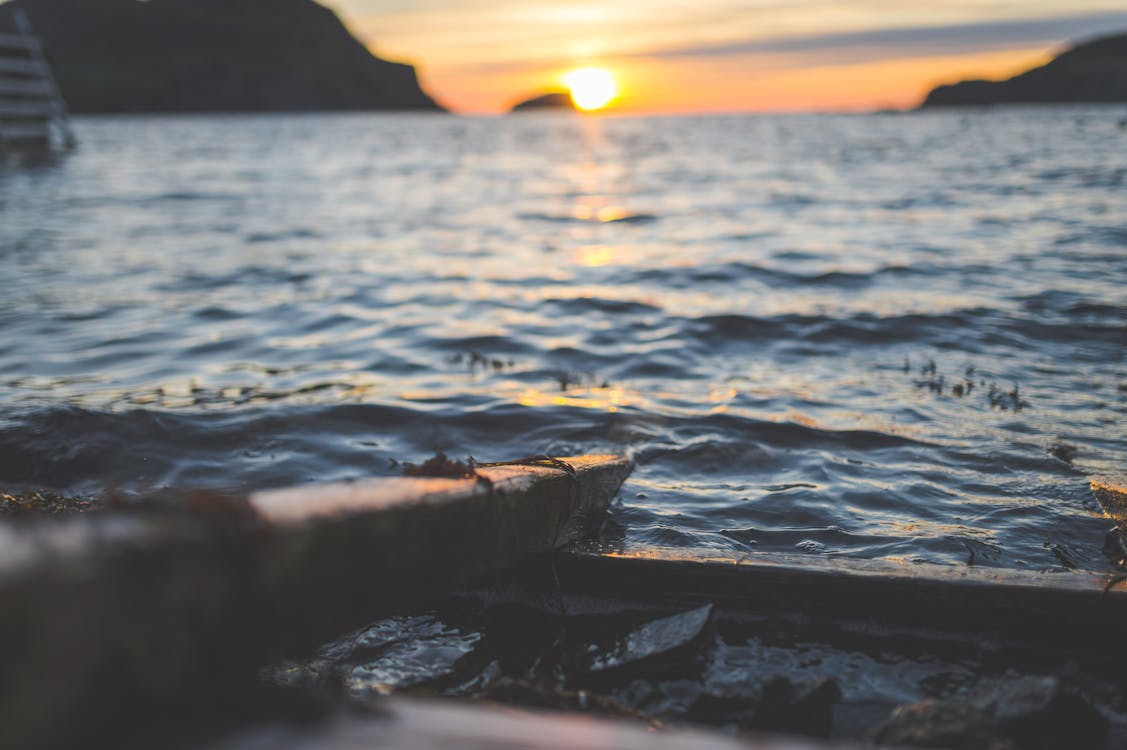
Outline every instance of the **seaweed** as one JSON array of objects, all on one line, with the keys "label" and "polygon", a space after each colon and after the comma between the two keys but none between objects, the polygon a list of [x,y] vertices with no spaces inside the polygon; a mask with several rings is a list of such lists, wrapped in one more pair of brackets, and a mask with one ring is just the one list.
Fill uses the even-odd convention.
[{"label": "seaweed", "polygon": [[455,461],[447,457],[442,451],[438,451],[435,455],[420,465],[409,463],[404,463],[403,475],[410,477],[452,478],[481,478],[477,473],[472,459],[468,462]]},{"label": "seaweed", "polygon": [[[978,388],[985,392],[986,400],[992,410],[1019,412],[1032,405],[1022,397],[1019,384],[1014,383],[1008,391],[996,382],[988,382],[982,378],[976,379],[977,368],[973,365],[965,367],[961,380],[948,386],[947,378],[940,370],[934,359],[929,359],[926,364],[919,368],[919,377],[912,380],[913,385],[918,389],[927,390],[937,396],[943,396],[948,392],[953,396],[960,399],[970,396]],[[905,358],[902,370],[906,374],[911,374],[911,363],[909,358]]]},{"label": "seaweed", "polygon": [[609,380],[599,378],[596,373],[589,371],[571,371],[558,374],[555,378],[561,392],[566,392],[574,389],[601,388],[603,389],[611,387]]},{"label": "seaweed", "polygon": [[1046,449],[1046,453],[1062,462],[1071,466],[1079,451],[1078,447],[1063,441],[1057,440]]},{"label": "seaweed", "polygon": [[491,370],[497,372],[514,368],[516,364],[512,358],[502,359],[481,353],[475,350],[470,350],[465,352],[459,352],[448,357],[447,361],[451,364],[466,364],[471,372],[481,371],[486,372]]},{"label": "seaweed", "polygon": [[0,492],[0,516],[36,516],[81,513],[101,509],[101,504],[89,498],[63,495],[48,491],[33,490],[20,492]]}]

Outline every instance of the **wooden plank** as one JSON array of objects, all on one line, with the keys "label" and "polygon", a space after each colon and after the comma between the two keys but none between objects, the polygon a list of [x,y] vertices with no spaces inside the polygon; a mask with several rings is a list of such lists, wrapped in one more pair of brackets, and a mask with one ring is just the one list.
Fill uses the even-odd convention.
[{"label": "wooden plank", "polygon": [[405,477],[259,493],[250,497],[250,504],[269,529],[264,554],[267,577],[288,620],[310,627],[309,641],[327,635],[344,621],[360,625],[375,614],[381,600],[399,603],[421,592],[454,588],[499,571],[532,554],[565,545],[582,534],[584,523],[602,515],[632,467],[630,460],[617,456],[581,456],[561,459],[575,469],[575,480],[559,469],[546,466],[501,466],[478,469],[479,478],[455,479]]},{"label": "wooden plank", "polygon": [[7,99],[0,101],[0,119],[9,118],[33,119],[38,118],[47,119],[53,114],[52,104],[48,101],[43,101]]},{"label": "wooden plank", "polygon": [[708,601],[762,615],[785,614],[968,634],[1040,648],[1089,650],[1127,657],[1123,627],[1127,620],[1127,582],[1117,582],[1113,575],[1075,572],[1045,573],[974,567],[957,567],[816,556],[751,553],[740,557],[688,554],[683,550],[655,550],[640,554],[576,554],[557,558],[558,575],[566,590],[615,596],[630,591],[632,596]]},{"label": "wooden plank", "polygon": [[453,479],[396,478],[258,493],[246,499],[194,494],[179,503],[158,502],[150,512],[103,512],[44,522],[0,523],[0,709],[0,747],[69,746],[76,743],[113,745],[112,737],[154,724],[181,723],[249,702],[258,688],[257,670],[280,652],[311,647],[321,638],[337,635],[387,608],[481,578],[528,555],[568,542],[596,514],[606,508],[633,465],[619,456],[567,458],[576,477],[549,466],[500,466],[481,469],[477,478]]},{"label": "wooden plank", "polygon": [[39,75],[41,72],[39,65],[31,59],[0,56],[0,74]]},{"label": "wooden plank", "polygon": [[109,737],[151,717],[172,720],[180,710],[221,710],[225,702],[240,700],[256,688],[251,674],[264,656],[262,634],[243,624],[263,619],[253,555],[253,534],[235,528],[219,535],[209,522],[188,514],[103,514],[57,522],[0,524],[0,667],[0,747],[71,747],[91,736],[94,745],[114,746]]},{"label": "wooden plank", "polygon": [[48,96],[49,92],[44,82],[39,78],[25,79],[0,78],[0,97],[11,96]]},{"label": "wooden plank", "polygon": [[371,714],[338,715],[323,723],[303,726],[279,724],[252,729],[215,742],[202,745],[196,750],[310,750],[315,747],[324,750],[399,750],[407,747],[413,750],[531,750],[848,750],[859,746],[808,739],[765,736],[731,736],[715,731],[678,729],[657,729],[638,722],[599,718],[580,713],[552,712],[448,700],[393,697],[377,701]]}]

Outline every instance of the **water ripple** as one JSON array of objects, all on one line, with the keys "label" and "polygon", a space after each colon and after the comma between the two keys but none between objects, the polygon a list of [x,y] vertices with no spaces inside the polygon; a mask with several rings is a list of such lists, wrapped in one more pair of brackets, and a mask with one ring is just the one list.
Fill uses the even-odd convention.
[{"label": "water ripple", "polygon": [[1127,311],[1122,290],[1127,202],[1111,200],[1124,181],[1115,113],[1092,109],[1082,129],[1067,109],[1029,117],[1007,111],[966,115],[476,120],[387,115],[79,119],[81,140],[99,144],[40,167],[0,171],[0,487],[46,487],[94,495],[204,486],[250,488],[391,474],[437,450],[487,461],[532,453],[626,451],[639,463],[614,509],[607,546],[781,551],[1029,568],[1106,568],[1105,531],[1086,479],[1127,462],[1121,426],[1127,415]]}]

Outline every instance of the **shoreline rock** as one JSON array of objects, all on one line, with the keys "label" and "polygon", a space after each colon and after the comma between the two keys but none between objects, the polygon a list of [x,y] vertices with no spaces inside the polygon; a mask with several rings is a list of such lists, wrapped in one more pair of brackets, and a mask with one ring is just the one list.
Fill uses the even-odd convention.
[{"label": "shoreline rock", "polygon": [[377,58],[353,36],[333,11],[311,0],[164,0],[155,3],[131,0],[16,0],[0,10],[0,29],[5,28],[9,9],[23,8],[42,42],[65,101],[74,113],[330,111],[335,110],[406,110],[443,111],[421,88],[414,67]]},{"label": "shoreline rock", "polygon": [[1127,103],[1127,32],[1081,42],[1058,55],[1050,62],[1002,81],[970,80],[938,86],[931,91],[921,105],[921,109],[945,107],[1002,105],[1006,104],[1103,103]]},{"label": "shoreline rock", "polygon": [[520,101],[510,109],[510,113],[533,111],[554,110],[577,111],[569,93],[563,92],[551,92]]}]

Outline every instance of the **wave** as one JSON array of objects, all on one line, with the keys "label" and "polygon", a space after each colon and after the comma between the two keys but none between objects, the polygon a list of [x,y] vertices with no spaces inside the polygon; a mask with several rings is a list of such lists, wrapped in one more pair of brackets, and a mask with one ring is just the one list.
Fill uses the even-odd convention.
[{"label": "wave", "polygon": [[589,215],[557,214],[534,212],[517,213],[517,218],[523,221],[547,223],[578,223],[582,224],[591,223],[637,225],[654,223],[660,221],[661,216],[651,213],[638,213],[614,210],[600,212],[596,210]]}]

